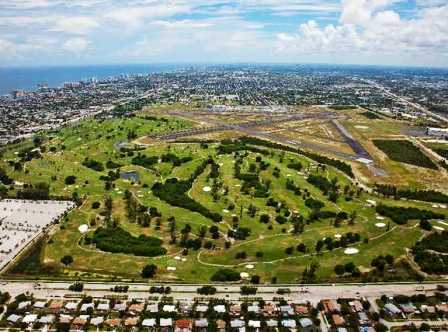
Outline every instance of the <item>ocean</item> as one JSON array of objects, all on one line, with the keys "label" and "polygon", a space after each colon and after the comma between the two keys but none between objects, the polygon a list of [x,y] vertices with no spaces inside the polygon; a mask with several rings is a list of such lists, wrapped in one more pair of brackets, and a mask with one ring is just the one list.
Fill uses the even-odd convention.
[{"label": "ocean", "polygon": [[171,71],[185,67],[185,65],[161,64],[152,64],[140,65],[137,64],[133,65],[111,65],[69,66],[47,67],[0,67],[0,95],[6,95],[15,90],[19,90],[32,91],[37,89],[39,84],[46,84],[50,87],[60,87],[66,82],[72,82],[90,79],[91,78],[102,79],[117,76],[124,74],[147,74],[157,72]]}]

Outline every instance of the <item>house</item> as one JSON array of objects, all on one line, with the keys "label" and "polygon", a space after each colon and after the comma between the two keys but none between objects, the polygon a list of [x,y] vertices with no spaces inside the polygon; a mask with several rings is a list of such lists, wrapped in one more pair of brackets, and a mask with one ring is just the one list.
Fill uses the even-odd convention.
[{"label": "house", "polygon": [[277,327],[278,325],[278,321],[274,319],[270,319],[267,321],[266,322],[267,327]]},{"label": "house", "polygon": [[418,309],[411,303],[407,303],[409,304],[401,304],[400,307],[403,313],[404,312],[406,314],[413,314]]},{"label": "house", "polygon": [[102,317],[95,317],[90,320],[90,324],[97,327],[102,324],[103,324],[104,320],[104,318]]},{"label": "house", "polygon": [[308,306],[304,304],[295,304],[294,307],[296,314],[301,315],[308,315],[309,311]]},{"label": "house", "polygon": [[31,324],[35,323],[37,320],[38,316],[35,314],[28,314],[23,318],[22,323]]},{"label": "house", "polygon": [[247,307],[247,311],[251,313],[259,313],[260,310],[258,305],[251,305]]},{"label": "house", "polygon": [[286,316],[285,315],[293,316],[295,313],[293,308],[289,305],[282,305],[281,307],[280,305],[280,310],[282,314],[282,315]]},{"label": "house", "polygon": [[225,321],[221,319],[217,319],[219,320],[216,320],[216,326],[218,331],[225,331],[227,325]]},{"label": "house", "polygon": [[448,314],[448,304],[438,304],[440,305],[436,305],[436,308],[438,312],[440,312],[444,314]]},{"label": "house", "polygon": [[313,323],[311,319],[309,318],[301,318],[299,321],[300,326],[305,329],[305,328],[309,328],[313,326]]},{"label": "house", "polygon": [[20,322],[22,318],[22,316],[17,315],[13,314],[7,317],[7,321],[14,324]]},{"label": "house", "polygon": [[60,300],[52,300],[49,305],[48,308],[48,310],[54,313],[57,313],[61,311],[61,310],[64,306],[64,302]]},{"label": "house", "polygon": [[364,309],[362,303],[358,300],[353,300],[355,301],[351,301],[348,303],[350,307],[353,312],[359,312],[364,311]]},{"label": "house", "polygon": [[324,310],[326,313],[330,313],[339,312],[340,310],[340,306],[335,300],[329,299],[325,299],[327,300],[322,300],[322,305],[323,303]]},{"label": "house", "polygon": [[160,327],[170,327],[173,325],[173,321],[172,318],[161,318],[160,321]]},{"label": "house", "polygon": [[80,312],[86,313],[89,309],[93,311],[94,307],[94,304],[92,303],[85,303],[81,305]]},{"label": "house", "polygon": [[146,309],[147,312],[153,313],[157,313],[159,312],[159,308],[157,303],[152,303],[154,304],[149,304]]},{"label": "house", "polygon": [[145,308],[145,304],[143,303],[134,303],[133,305],[132,303],[128,309],[129,312],[133,314],[139,314],[143,312]]},{"label": "house", "polygon": [[192,329],[192,321],[188,319],[180,319],[175,322],[175,332],[190,332]]},{"label": "house", "polygon": [[334,325],[338,326],[342,326],[345,325],[345,320],[341,315],[337,314],[333,314],[332,317],[332,318]]},{"label": "house", "polygon": [[22,310],[27,309],[30,305],[31,307],[31,301],[23,301],[25,302],[20,302],[17,307],[18,310]]},{"label": "house", "polygon": [[194,327],[201,328],[207,328],[209,325],[209,323],[207,319],[203,318],[201,319],[195,320],[194,325],[196,326]]},{"label": "house", "polygon": [[116,318],[114,319],[108,319],[104,321],[104,324],[111,328],[115,328],[120,326],[121,324],[121,320]]},{"label": "house", "polygon": [[431,314],[435,314],[436,312],[436,308],[435,306],[425,305],[421,305],[420,308],[421,311],[424,312]]},{"label": "house", "polygon": [[73,319],[73,317],[69,315],[63,314],[62,313],[59,317],[59,322],[63,324],[70,324]]},{"label": "house", "polygon": [[290,329],[296,328],[296,321],[292,319],[286,319],[281,321],[282,326],[286,328],[292,328]]},{"label": "house", "polygon": [[76,329],[82,329],[86,326],[87,322],[90,317],[91,316],[86,315],[82,315],[80,316],[75,318],[72,323],[72,327],[73,327]]},{"label": "house", "polygon": [[402,313],[400,309],[392,303],[386,303],[384,306],[385,310],[391,315],[398,315]]},{"label": "house", "polygon": [[104,312],[104,313],[109,311],[110,310],[110,306],[109,302],[102,302],[98,303],[97,307],[97,311]]},{"label": "house", "polygon": [[42,310],[45,309],[46,305],[46,302],[44,301],[37,301],[33,304],[33,308],[38,310]]},{"label": "house", "polygon": [[164,305],[162,309],[165,313],[166,312],[172,313],[177,311],[176,308],[176,306],[174,305]]},{"label": "house", "polygon": [[77,310],[78,306],[78,302],[69,302],[67,303],[66,303],[64,307],[67,311],[71,311],[72,312]]},{"label": "house", "polygon": [[124,323],[125,327],[133,327],[137,326],[137,325],[139,322],[139,317],[129,317],[125,319]]},{"label": "house", "polygon": [[52,324],[55,320],[55,316],[53,315],[47,315],[40,317],[40,319],[38,321],[39,323],[44,324]]},{"label": "house", "polygon": [[152,318],[150,319],[145,319],[143,320],[141,326],[142,324],[142,328],[143,327],[151,328],[156,327],[157,321],[156,323],[156,319]]},{"label": "house", "polygon": [[250,320],[249,319],[248,324],[249,327],[258,329],[261,328],[261,321],[257,320]]},{"label": "house", "polygon": [[276,305],[273,303],[268,303],[263,306],[263,315],[266,317],[271,317],[277,314],[278,309]]},{"label": "house", "polygon": [[197,305],[195,311],[200,313],[204,313],[208,311],[208,306],[206,305]]},{"label": "house", "polygon": [[226,307],[223,305],[215,305],[214,307],[214,311],[218,313],[225,313],[226,311]]},{"label": "house", "polygon": [[361,311],[363,312],[358,312],[358,319],[359,323],[362,327],[364,325],[368,325],[370,324],[370,320],[365,312]]},{"label": "house", "polygon": [[125,303],[116,303],[113,308],[113,310],[118,312],[122,312],[126,311],[127,307]]},{"label": "house", "polygon": [[243,320],[237,319],[235,319],[230,321],[230,327],[233,328],[241,328],[245,326],[245,322]]},{"label": "house", "polygon": [[229,309],[231,315],[234,316],[240,316],[241,314],[241,306],[239,305],[231,305]]}]

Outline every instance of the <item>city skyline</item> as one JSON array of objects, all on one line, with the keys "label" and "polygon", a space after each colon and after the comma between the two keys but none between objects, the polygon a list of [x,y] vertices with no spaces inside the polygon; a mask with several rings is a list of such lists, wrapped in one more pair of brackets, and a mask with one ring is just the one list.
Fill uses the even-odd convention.
[{"label": "city skyline", "polygon": [[141,0],[123,1],[118,4],[108,0],[74,0],[69,3],[53,0],[18,0],[10,2],[0,2],[1,19],[0,26],[0,46],[1,66],[79,65],[125,63],[321,63],[447,67],[448,63],[448,6],[442,1],[350,0],[336,1],[328,0],[312,1],[296,0],[274,1],[269,0],[257,1],[246,0],[234,1],[147,1]]}]

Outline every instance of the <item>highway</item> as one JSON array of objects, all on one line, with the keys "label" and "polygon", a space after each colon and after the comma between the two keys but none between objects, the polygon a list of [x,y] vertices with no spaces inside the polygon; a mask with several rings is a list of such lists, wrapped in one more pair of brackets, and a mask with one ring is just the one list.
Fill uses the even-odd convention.
[{"label": "highway", "polygon": [[[292,293],[280,296],[287,300],[297,302],[309,301],[314,304],[325,298],[349,298],[364,297],[368,299],[378,298],[385,294],[391,296],[400,294],[409,295],[420,293],[431,293],[436,290],[438,284],[394,283],[380,284],[338,284],[300,285],[259,285],[256,297],[269,301],[279,297],[276,291],[280,288],[289,288]],[[79,294],[68,291],[71,282],[61,281],[21,281],[1,280],[0,285],[0,291],[8,292],[13,296],[26,292],[34,293],[36,298],[49,298],[69,296],[75,296]],[[154,284],[133,283],[85,282],[83,294],[98,298],[114,295],[125,295],[130,299],[143,299],[158,294],[150,294],[149,289]],[[201,285],[175,284],[166,284],[162,286],[170,286],[172,290],[170,296],[179,301],[191,301],[202,296],[197,294],[196,290]],[[216,285],[217,293],[212,297],[236,301],[241,300],[240,285]],[[116,285],[129,285],[129,293],[115,293],[110,289]]]}]

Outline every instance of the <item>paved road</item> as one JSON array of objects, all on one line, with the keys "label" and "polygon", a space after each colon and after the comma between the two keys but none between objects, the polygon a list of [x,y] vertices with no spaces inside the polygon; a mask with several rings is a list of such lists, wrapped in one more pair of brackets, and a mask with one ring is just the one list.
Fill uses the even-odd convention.
[{"label": "paved road", "polygon": [[[268,301],[280,296],[276,294],[277,288],[289,288],[292,292],[287,295],[282,295],[285,299],[298,302],[303,301],[309,301],[314,304],[325,298],[346,298],[365,297],[369,299],[377,298],[384,294],[391,296],[398,294],[410,295],[423,292],[432,292],[436,290],[436,284],[415,284],[411,283],[403,284],[387,284],[370,284],[366,285],[360,284],[311,285],[307,286],[293,285],[259,286],[256,296]],[[34,281],[2,281],[0,284],[0,290],[8,292],[14,296],[28,291],[41,298],[62,297],[67,294],[72,293],[67,290],[71,282],[45,282],[39,281],[38,284]],[[135,283],[126,284],[120,283],[105,283],[96,282],[94,283],[84,283],[84,293],[96,297],[103,297],[109,295],[118,295],[121,293],[114,293],[109,289],[116,285],[129,285],[129,291],[126,295],[130,298],[146,298],[151,295],[149,289],[151,285],[147,284]],[[189,301],[200,296],[195,292],[199,285],[184,285],[175,284],[169,285],[172,290],[171,296],[176,300],[180,300]],[[237,301],[241,298],[240,291],[240,285],[216,285],[217,293],[214,297]]]}]

